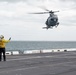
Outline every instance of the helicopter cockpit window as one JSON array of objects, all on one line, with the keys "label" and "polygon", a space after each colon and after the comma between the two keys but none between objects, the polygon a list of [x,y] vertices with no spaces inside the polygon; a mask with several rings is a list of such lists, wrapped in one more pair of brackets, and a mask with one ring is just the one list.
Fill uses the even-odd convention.
[{"label": "helicopter cockpit window", "polygon": [[52,21],[54,21],[53,17],[51,20]]},{"label": "helicopter cockpit window", "polygon": [[57,21],[57,19],[56,18],[52,18],[51,21]]},{"label": "helicopter cockpit window", "polygon": [[54,19],[54,21],[57,21],[57,19]]}]

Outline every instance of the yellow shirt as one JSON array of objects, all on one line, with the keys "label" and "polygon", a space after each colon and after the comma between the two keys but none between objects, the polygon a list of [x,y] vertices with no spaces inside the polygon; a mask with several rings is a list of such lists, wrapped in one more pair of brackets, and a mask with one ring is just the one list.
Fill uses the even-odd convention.
[{"label": "yellow shirt", "polygon": [[5,48],[5,43],[8,43],[10,40],[1,39],[0,42],[0,48]]}]

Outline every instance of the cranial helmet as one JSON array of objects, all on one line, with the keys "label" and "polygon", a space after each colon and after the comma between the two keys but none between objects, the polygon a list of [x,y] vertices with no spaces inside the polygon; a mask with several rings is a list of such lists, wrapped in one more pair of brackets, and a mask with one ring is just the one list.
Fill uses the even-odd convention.
[{"label": "cranial helmet", "polygon": [[2,35],[0,35],[1,40],[3,38],[5,37]]}]

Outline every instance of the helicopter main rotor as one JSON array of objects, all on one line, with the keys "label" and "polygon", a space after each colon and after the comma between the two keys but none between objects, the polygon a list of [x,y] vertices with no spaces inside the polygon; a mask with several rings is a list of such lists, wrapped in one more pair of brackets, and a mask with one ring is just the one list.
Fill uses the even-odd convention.
[{"label": "helicopter main rotor", "polygon": [[49,13],[52,14],[60,11],[54,11],[50,10],[52,11],[46,9],[47,12],[43,12],[31,13],[28,14],[45,14]]},{"label": "helicopter main rotor", "polygon": [[49,13],[52,14],[60,11],[52,11],[51,9],[51,11],[45,8],[39,7],[45,10],[46,11],[48,12],[43,12],[31,13],[28,14],[45,14]]}]

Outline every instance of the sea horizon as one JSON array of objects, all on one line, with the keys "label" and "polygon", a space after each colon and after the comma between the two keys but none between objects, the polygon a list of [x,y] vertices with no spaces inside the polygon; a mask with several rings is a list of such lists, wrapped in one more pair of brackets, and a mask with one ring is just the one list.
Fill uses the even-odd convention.
[{"label": "sea horizon", "polygon": [[18,50],[22,51],[29,50],[41,50],[46,49],[44,50],[51,49],[59,49],[72,48],[76,48],[76,41],[23,41],[19,40],[21,41],[12,41],[6,44],[6,50]]}]

